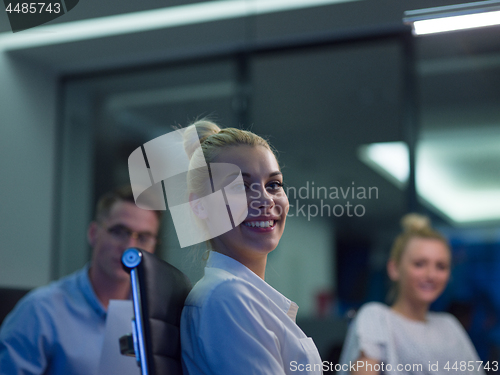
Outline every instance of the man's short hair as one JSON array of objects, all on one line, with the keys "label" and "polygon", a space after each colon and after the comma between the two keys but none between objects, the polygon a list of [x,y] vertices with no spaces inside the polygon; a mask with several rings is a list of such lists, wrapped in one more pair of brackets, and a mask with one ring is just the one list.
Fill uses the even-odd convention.
[{"label": "man's short hair", "polygon": [[[97,203],[95,213],[95,221],[101,221],[106,218],[109,214],[112,207],[115,203],[120,201],[129,202],[135,204],[134,196],[130,185],[124,185],[113,190],[101,196]],[[162,211],[155,211],[154,212],[157,216],[158,221],[161,221]]]}]

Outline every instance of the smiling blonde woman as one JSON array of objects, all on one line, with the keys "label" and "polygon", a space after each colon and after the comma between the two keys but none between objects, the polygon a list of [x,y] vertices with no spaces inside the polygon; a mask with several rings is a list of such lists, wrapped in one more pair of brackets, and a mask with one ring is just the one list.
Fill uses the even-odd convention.
[{"label": "smiling blonde woman", "polygon": [[[284,231],[289,204],[283,189],[283,176],[276,158],[269,145],[264,139],[250,132],[232,128],[222,129],[209,121],[199,121],[185,131],[185,148],[195,166],[188,175],[190,200],[195,214],[206,228],[215,228],[217,220],[198,199],[207,195],[207,190],[218,191],[222,186],[210,186],[203,168],[197,168],[205,162],[211,167],[216,163],[225,163],[237,166],[241,172],[243,186],[232,186],[227,193],[228,201],[232,190],[246,191],[246,216],[232,229],[210,240],[211,249],[204,276],[194,287],[187,298],[182,314],[181,328],[182,357],[184,373],[190,375],[209,374],[232,375],[248,375],[255,374],[278,375],[302,373],[322,374],[321,359],[313,341],[304,334],[295,322],[298,306],[277,291],[264,281],[268,254],[276,248]],[[219,181],[231,181],[230,175],[221,177]],[[197,144],[198,138],[201,146],[193,150],[192,143]]]},{"label": "smiling blonde woman", "polygon": [[388,275],[394,284],[395,300],[391,307],[378,303],[368,303],[361,308],[349,329],[340,360],[344,370],[339,373],[379,374],[384,373],[407,374],[484,374],[479,358],[465,330],[453,316],[447,313],[430,312],[429,307],[444,291],[450,276],[451,254],[447,241],[442,235],[431,227],[428,218],[415,214],[409,214],[402,219],[403,231],[395,240],[387,266]]}]

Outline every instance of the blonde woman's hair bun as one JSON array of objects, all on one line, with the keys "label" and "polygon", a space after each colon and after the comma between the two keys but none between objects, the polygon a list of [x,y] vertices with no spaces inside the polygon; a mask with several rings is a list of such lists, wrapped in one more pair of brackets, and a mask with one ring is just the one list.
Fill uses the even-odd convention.
[{"label": "blonde woman's hair bun", "polygon": [[410,213],[406,215],[401,219],[401,225],[404,232],[421,232],[422,230],[431,229],[431,224],[430,219],[426,216],[419,214],[414,213]]},{"label": "blonde woman's hair bun", "polygon": [[190,160],[193,154],[199,146],[203,144],[207,138],[214,134],[218,134],[221,129],[214,123],[210,121],[206,120],[199,120],[187,127],[184,133],[184,148]]}]

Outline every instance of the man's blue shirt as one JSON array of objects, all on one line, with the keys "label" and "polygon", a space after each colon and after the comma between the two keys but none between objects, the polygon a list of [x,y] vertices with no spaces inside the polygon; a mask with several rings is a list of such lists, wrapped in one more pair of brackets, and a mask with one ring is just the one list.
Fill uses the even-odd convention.
[{"label": "man's blue shirt", "polygon": [[35,289],[19,302],[3,323],[0,330],[0,374],[5,375],[33,375],[37,374],[58,375],[90,375],[97,374],[105,331],[106,311],[96,296],[89,279],[87,266],[82,269],[49,285]]}]

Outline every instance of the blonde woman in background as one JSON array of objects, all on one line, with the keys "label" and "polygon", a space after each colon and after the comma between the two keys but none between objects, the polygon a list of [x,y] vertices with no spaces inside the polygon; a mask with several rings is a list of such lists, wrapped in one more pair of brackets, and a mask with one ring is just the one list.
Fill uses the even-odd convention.
[{"label": "blonde woman in background", "polygon": [[[289,204],[283,189],[283,177],[276,158],[269,145],[264,139],[250,132],[232,128],[221,129],[213,123],[206,121],[199,121],[187,128],[184,134],[186,150],[192,167],[188,176],[188,188],[193,211],[203,226],[209,230],[218,224],[203,205],[197,204],[197,198],[205,196],[209,184],[201,166],[205,159],[213,172],[216,163],[229,163],[237,166],[241,170],[244,186],[233,185],[231,176],[221,178],[229,184],[226,194],[239,190],[245,192],[248,211],[243,222],[229,231],[210,240],[211,249],[204,276],[194,287],[187,298],[182,314],[181,325],[182,360],[185,375],[213,374],[228,375],[248,375],[321,374],[321,359],[313,341],[304,334],[295,322],[298,306],[277,291],[264,281],[268,254],[275,249],[283,233]],[[201,147],[192,147],[199,140]],[[217,191],[222,187],[214,185],[213,190]]]},{"label": "blonde woman in background", "polygon": [[442,294],[450,278],[451,253],[446,239],[438,232],[431,227],[428,218],[417,214],[409,214],[402,218],[403,231],[395,240],[387,266],[388,275],[395,285],[395,301],[390,307],[381,303],[372,302],[365,305],[360,309],[348,332],[339,363],[343,365],[341,374],[357,373],[366,374],[394,373],[401,374],[485,374],[476,352],[466,332],[456,318],[447,313],[429,311],[430,305]]}]

